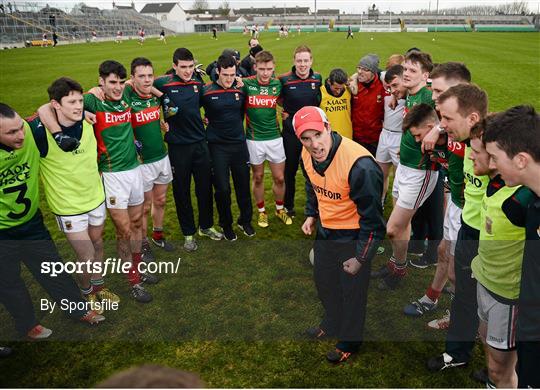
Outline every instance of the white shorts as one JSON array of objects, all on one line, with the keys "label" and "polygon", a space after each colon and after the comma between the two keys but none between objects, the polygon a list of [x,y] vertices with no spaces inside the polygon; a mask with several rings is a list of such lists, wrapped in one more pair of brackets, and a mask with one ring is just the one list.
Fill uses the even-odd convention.
[{"label": "white shorts", "polygon": [[143,180],[143,188],[144,192],[152,191],[154,184],[168,184],[173,180],[171,167],[169,158],[170,157],[166,156],[162,159],[154,162],[140,165],[140,168]]},{"label": "white shorts", "polygon": [[143,180],[140,168],[140,165],[135,168],[130,170],[118,172],[103,172],[102,175],[106,197],[106,206],[110,209],[126,209],[130,206],[134,206],[142,204],[144,201]]},{"label": "white shorts", "polygon": [[448,199],[447,207],[444,219],[443,236],[444,240],[449,241],[448,252],[449,250],[450,255],[454,256],[458,233],[461,226],[461,219],[462,209],[458,207],[455,203]]},{"label": "white shorts", "polygon": [[394,132],[387,130],[383,128],[380,136],[378,145],[376,153],[376,161],[383,163],[392,163],[396,168],[399,163],[399,155],[398,155],[400,147],[402,132]]},{"label": "white shorts", "polygon": [[392,193],[393,197],[397,200],[396,204],[406,209],[415,210],[419,208],[432,193],[437,183],[438,175],[438,171],[424,170],[415,169],[399,164],[395,173]]},{"label": "white shorts", "polygon": [[69,216],[61,216],[57,215],[56,218],[57,223],[60,230],[65,233],[75,233],[85,231],[87,230],[89,225],[94,226],[100,226],[104,224],[106,217],[106,213],[105,202],[102,202],[99,206],[92,210],[86,213],[77,215]]},{"label": "white shorts", "polygon": [[516,346],[516,328],[518,309],[516,305],[502,303],[496,300],[481,283],[477,283],[477,293],[478,313],[479,319],[487,324],[487,328],[486,341],[488,345],[496,349],[503,350],[513,350]]},{"label": "white shorts", "polygon": [[265,160],[267,160],[272,163],[283,163],[286,159],[283,143],[283,139],[280,137],[274,140],[262,141],[247,140],[247,145],[249,153],[251,165],[258,165],[263,164]]}]

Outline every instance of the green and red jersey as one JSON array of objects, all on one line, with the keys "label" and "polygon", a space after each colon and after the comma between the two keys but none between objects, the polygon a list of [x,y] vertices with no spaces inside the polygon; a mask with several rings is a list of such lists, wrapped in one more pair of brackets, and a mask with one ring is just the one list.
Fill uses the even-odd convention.
[{"label": "green and red jersey", "polygon": [[281,135],[277,115],[277,102],[281,92],[282,86],[281,82],[275,78],[271,78],[268,84],[261,84],[255,76],[242,79],[244,84],[242,89],[246,97],[245,103],[246,111],[246,139],[251,140],[260,141],[278,139]]},{"label": "green and red jersey", "polygon": [[142,144],[142,150],[140,154],[142,162],[146,164],[158,161],[165,157],[167,154],[161,131],[160,120],[160,100],[154,96],[141,96],[131,87],[128,84],[125,88],[123,98],[128,103],[131,108],[131,122],[136,139]]},{"label": "green and red jersey", "polygon": [[448,167],[447,172],[448,182],[450,189],[451,201],[457,206],[462,209],[464,204],[464,198],[465,180],[463,170],[463,163],[466,145],[465,143],[461,142],[451,141],[449,138],[447,146],[449,152],[448,157]]},{"label": "green and red jersey", "polygon": [[[400,150],[400,164],[414,169],[427,170],[437,170],[439,165],[431,160],[429,154],[422,153],[421,146],[421,142],[416,142],[414,137],[408,129],[404,129],[403,135],[401,139]],[[423,88],[413,95],[409,94],[407,97],[404,112],[405,117],[411,108],[418,104],[424,103],[434,107],[435,103],[432,99],[432,92],[424,86]],[[442,151],[442,148],[436,147],[436,151]]]},{"label": "green and red jersey", "polygon": [[97,141],[98,159],[98,167],[101,172],[118,172],[132,169],[139,165],[136,149],[134,142],[134,135],[131,123],[132,118],[131,108],[127,102],[123,99],[118,101],[100,100],[92,94],[84,94],[84,109],[97,115],[94,127],[94,133]]}]

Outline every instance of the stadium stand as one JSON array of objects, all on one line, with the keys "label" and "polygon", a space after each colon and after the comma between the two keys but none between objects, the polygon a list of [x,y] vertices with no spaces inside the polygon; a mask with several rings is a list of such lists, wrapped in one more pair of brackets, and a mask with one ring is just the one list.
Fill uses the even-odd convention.
[{"label": "stadium stand", "polygon": [[[342,14],[339,9],[331,10],[317,10],[317,17],[307,9],[301,8],[302,14],[293,13],[294,8],[268,8],[264,9],[246,8],[234,10],[235,15],[241,15],[252,18],[253,23],[263,26],[269,26],[268,31],[277,31],[278,25],[300,26],[303,31],[313,31],[313,27],[316,20],[317,31],[327,31],[329,26],[332,26],[332,31],[346,31],[349,25],[356,31],[436,31],[441,32],[459,31],[463,32],[480,31],[518,31],[523,32],[538,31],[538,18],[533,15],[492,15],[486,16],[464,15],[447,15],[443,12],[438,14],[408,14],[380,13],[376,10],[363,14]],[[243,31],[243,25],[239,23],[230,23],[228,31]]]},{"label": "stadium stand", "polygon": [[16,3],[12,10],[0,14],[0,45],[14,43],[29,42],[41,39],[43,33],[47,33],[50,40],[53,31],[57,32],[60,42],[89,40],[93,31],[97,32],[98,39],[109,39],[114,38],[119,30],[123,32],[124,38],[135,37],[139,28],[144,28],[147,36],[158,35],[162,28],[159,21],[154,18],[142,15],[131,7],[117,7],[111,10],[101,10],[95,7],[90,7],[83,4],[79,4],[70,9],[53,8],[48,6],[40,8],[34,4],[22,3]]}]

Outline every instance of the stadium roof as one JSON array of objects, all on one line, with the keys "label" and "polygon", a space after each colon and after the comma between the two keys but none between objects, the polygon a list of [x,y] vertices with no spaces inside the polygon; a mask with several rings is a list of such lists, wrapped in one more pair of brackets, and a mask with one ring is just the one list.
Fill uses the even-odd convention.
[{"label": "stadium roof", "polygon": [[338,15],[340,14],[340,10],[338,9],[320,9],[318,10],[317,11],[317,15]]},{"label": "stadium roof", "polygon": [[186,14],[194,15],[201,14],[219,15],[221,15],[223,11],[222,9],[208,9],[200,10],[196,9],[193,9],[189,10],[185,10]]},{"label": "stadium roof", "polygon": [[174,2],[172,3],[151,3],[147,4],[141,9],[140,13],[167,13],[171,11],[178,3]]}]

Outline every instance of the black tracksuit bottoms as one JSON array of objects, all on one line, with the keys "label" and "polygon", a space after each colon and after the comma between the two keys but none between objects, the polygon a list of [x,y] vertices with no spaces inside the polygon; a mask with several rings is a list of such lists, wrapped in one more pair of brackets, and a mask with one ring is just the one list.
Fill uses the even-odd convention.
[{"label": "black tracksuit bottoms", "polygon": [[[36,317],[30,295],[21,276],[21,262],[25,264],[28,269],[36,280],[56,303],[58,308],[63,299],[73,302],[83,302],[80,291],[71,275],[63,272],[54,277],[48,272],[42,272],[42,262],[62,262],[56,247],[43,223],[42,213],[38,210],[35,216],[29,221],[21,225],[12,228],[0,230],[0,301],[14,319],[16,329],[21,336],[25,336],[39,322]],[[82,310],[74,310],[68,315],[75,319],[79,319],[87,313]]]},{"label": "black tracksuit bottoms", "polygon": [[466,362],[470,361],[475,342],[479,324],[476,287],[477,289],[477,281],[472,276],[471,263],[474,257],[478,254],[479,238],[479,231],[469,226],[462,220],[461,228],[459,232],[455,250],[454,266],[455,270],[455,296],[451,304],[451,318],[446,339],[446,352],[459,362]]},{"label": "black tracksuit bottoms", "polygon": [[444,215],[444,179],[441,171],[439,173],[438,180],[433,192],[417,211],[413,217],[411,224],[413,233],[409,245],[409,251],[416,253],[424,253],[424,243],[427,236],[428,244],[425,254],[426,258],[430,260],[436,260],[438,255],[437,251],[440,243],[443,237]]},{"label": "black tracksuit bottoms", "polygon": [[283,131],[282,135],[284,148],[286,157],[284,178],[285,180],[285,187],[284,206],[289,212],[294,210],[296,182],[296,174],[298,170],[302,149],[302,145],[295,134],[292,124],[292,118],[290,117],[283,121]]},{"label": "black tracksuit bottoms", "polygon": [[231,226],[233,222],[233,218],[231,210],[231,195],[230,176],[232,176],[238,207],[240,211],[240,215],[237,222],[242,225],[251,223],[253,213],[251,196],[250,179],[249,153],[247,148],[246,141],[237,143],[209,143],[209,147],[212,160],[212,165],[213,181],[215,192],[215,199],[219,217],[219,225],[223,227]]},{"label": "black tracksuit bottoms", "polygon": [[357,241],[353,236],[349,239],[343,236],[338,239],[333,239],[331,230],[322,228],[319,223],[314,249],[314,279],[318,294],[324,309],[324,316],[319,326],[329,335],[337,337],[339,341],[352,342],[359,346],[363,339],[367,299],[370,276],[371,261],[366,261],[356,275],[350,275],[343,270],[343,262],[355,256]]},{"label": "black tracksuit bottoms", "polygon": [[213,212],[211,166],[211,158],[206,140],[191,144],[168,144],[168,153],[173,174],[173,180],[172,185],[177,215],[183,235],[190,236],[195,234],[196,228],[191,198],[191,177],[193,177],[195,184],[195,191],[199,215],[199,228],[206,229],[213,226]]}]

